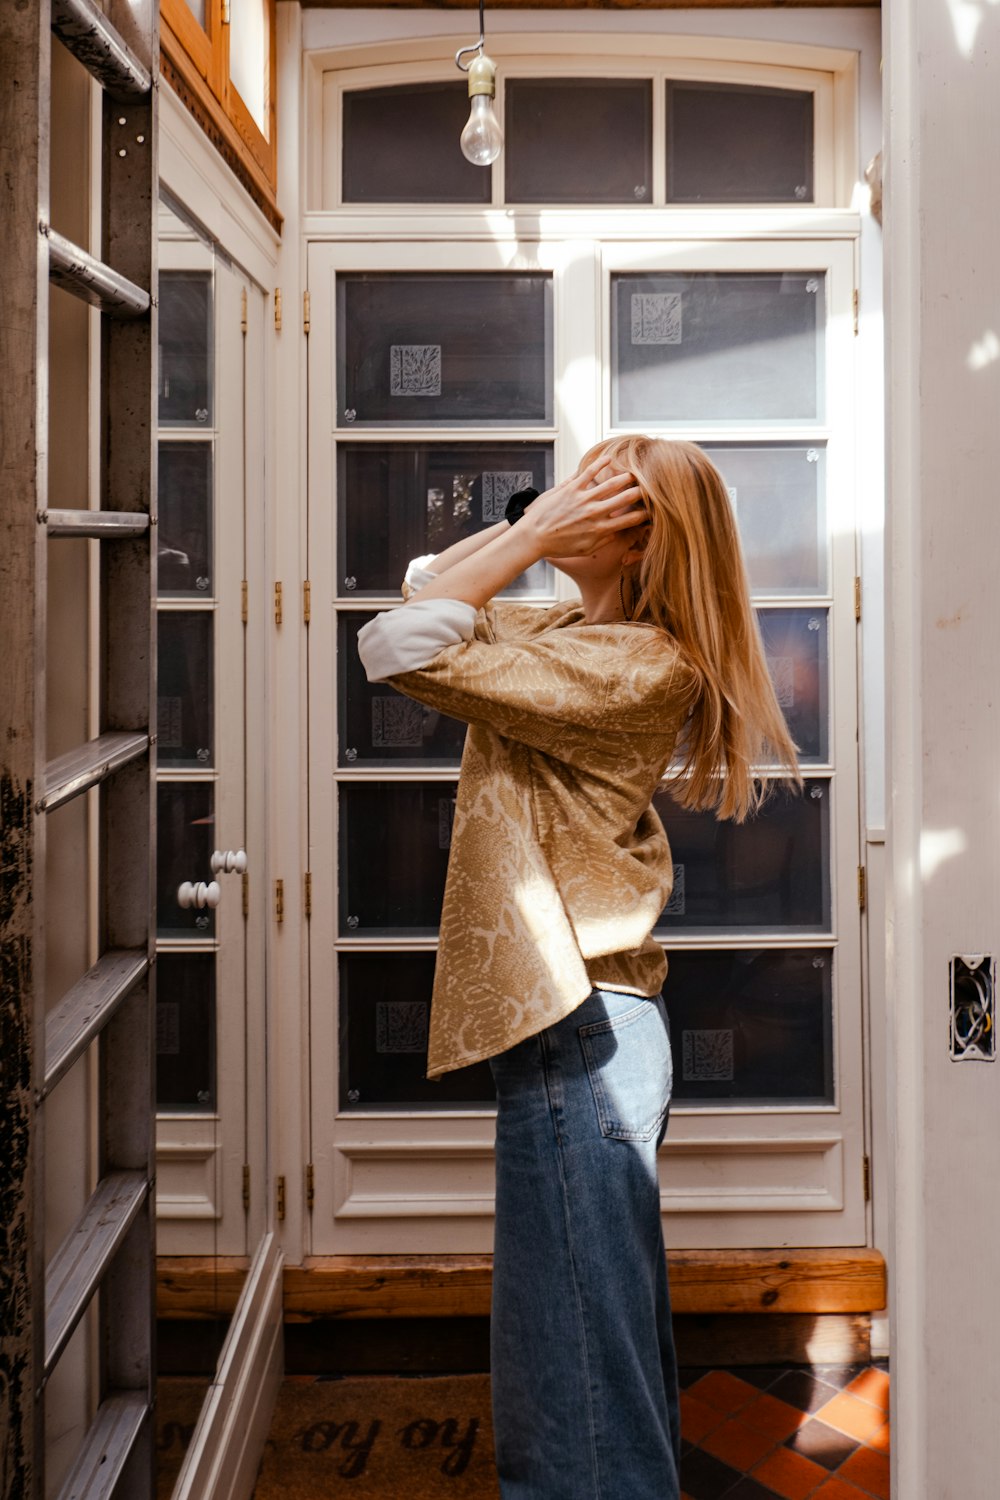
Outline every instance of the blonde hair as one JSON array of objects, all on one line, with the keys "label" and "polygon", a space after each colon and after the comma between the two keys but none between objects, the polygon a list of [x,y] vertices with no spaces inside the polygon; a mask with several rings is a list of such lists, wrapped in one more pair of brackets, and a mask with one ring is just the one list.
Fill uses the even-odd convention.
[{"label": "blonde hair", "polygon": [[696,444],[634,435],[599,442],[582,458],[581,469],[603,452],[610,466],[630,472],[641,487],[650,526],[638,570],[637,594],[631,618],[652,623],[671,635],[695,675],[690,714],[681,748],[684,759],[671,788],[684,807],[715,810],[718,817],[742,821],[760,805],[773,779],[759,771],[762,763],[777,763],[783,776],[802,786],[795,749],[774,692],[751,599],[739,537],[727,489],[717,469]]}]

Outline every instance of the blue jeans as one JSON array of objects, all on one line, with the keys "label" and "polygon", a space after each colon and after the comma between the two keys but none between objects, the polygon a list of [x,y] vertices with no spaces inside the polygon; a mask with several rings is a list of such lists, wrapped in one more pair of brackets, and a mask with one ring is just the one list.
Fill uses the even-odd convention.
[{"label": "blue jeans", "polygon": [[496,1214],[491,1335],[492,1402],[497,1464],[502,1500],[677,1500],[679,1493],[679,1404],[656,1166],[657,1149],[666,1130],[672,1080],[669,1030],[663,1001],[596,989],[571,1016],[490,1060],[498,1097],[496,1156]]}]

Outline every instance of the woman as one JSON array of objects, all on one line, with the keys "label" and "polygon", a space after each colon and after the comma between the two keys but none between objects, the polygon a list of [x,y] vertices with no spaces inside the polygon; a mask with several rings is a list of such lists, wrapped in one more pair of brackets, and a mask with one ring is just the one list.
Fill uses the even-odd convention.
[{"label": "woman", "polygon": [[[502,1500],[675,1500],[679,1493],[679,1414],[656,1161],[666,1127],[672,1078],[668,1024],[661,994],[667,963],[651,933],[671,893],[672,855],[650,800],[673,761],[672,792],[683,805],[742,820],[763,795],[752,767],[775,763],[797,782],[796,756],[768,676],[727,491],[717,471],[696,445],[633,436],[598,443],[571,478],[533,500],[521,516],[411,565],[404,587],[406,607],[381,614],[358,634],[367,675],[469,724],[458,792],[431,1015],[429,1077],[488,1057],[497,1089],[496,1206],[491,1355],[496,1454]],[[544,558],[574,579],[581,598],[546,609],[492,601],[526,569]]]}]

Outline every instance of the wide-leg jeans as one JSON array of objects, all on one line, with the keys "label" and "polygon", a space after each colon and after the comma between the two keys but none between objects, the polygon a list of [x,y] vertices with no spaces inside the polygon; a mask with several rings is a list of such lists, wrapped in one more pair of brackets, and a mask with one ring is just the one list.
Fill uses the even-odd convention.
[{"label": "wide-leg jeans", "polygon": [[657,1149],[666,1130],[672,1081],[669,1029],[663,1001],[596,989],[571,1016],[490,1060],[498,1096],[491,1364],[496,1455],[502,1500],[677,1500],[679,1493],[679,1402],[656,1165]]}]

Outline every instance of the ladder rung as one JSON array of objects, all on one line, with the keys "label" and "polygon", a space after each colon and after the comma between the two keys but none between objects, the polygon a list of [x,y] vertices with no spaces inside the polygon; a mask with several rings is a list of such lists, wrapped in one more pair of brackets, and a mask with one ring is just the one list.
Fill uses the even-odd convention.
[{"label": "ladder rung", "polygon": [[52,0],[52,31],[78,60],[114,97],[139,99],[149,93],[151,85],[150,74],[92,0]]},{"label": "ladder rung", "polygon": [[105,312],[120,317],[140,317],[149,311],[150,294],[49,227],[44,225],[42,232],[46,234],[49,246],[49,275],[52,282]]},{"label": "ladder rung", "polygon": [[129,1391],[113,1395],[102,1404],[86,1434],[82,1448],[70,1473],[59,1492],[59,1500],[110,1500],[132,1450],[149,1415],[149,1407],[145,1391]]},{"label": "ladder rung", "polygon": [[51,509],[41,513],[50,537],[92,537],[104,539],[114,539],[143,534],[149,530],[149,516],[144,512],[122,512],[95,510],[83,508]]},{"label": "ladder rung", "polygon": [[142,1206],[148,1193],[147,1175],[142,1171],[113,1172],[100,1181],[77,1223],[60,1246],[46,1272],[47,1303],[46,1315],[45,1379],[49,1377],[89,1301]]},{"label": "ladder rung", "polygon": [[150,740],[146,731],[108,732],[54,759],[46,765],[45,794],[36,804],[36,810],[49,812],[87,790],[146,752]]},{"label": "ladder rung", "polygon": [[49,1015],[46,1022],[45,1073],[40,1097],[44,1098],[84,1052],[147,970],[148,960],[146,952],[140,949],[121,949],[109,951],[72,987]]}]

